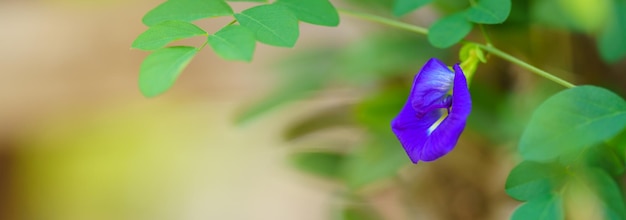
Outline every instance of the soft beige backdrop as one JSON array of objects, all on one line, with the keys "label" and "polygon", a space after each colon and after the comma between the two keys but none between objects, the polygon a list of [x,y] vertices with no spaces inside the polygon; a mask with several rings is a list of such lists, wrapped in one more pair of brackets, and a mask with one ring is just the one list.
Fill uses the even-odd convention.
[{"label": "soft beige backdrop", "polygon": [[[313,182],[284,165],[287,145],[280,138],[281,127],[290,119],[305,111],[304,103],[280,110],[243,127],[237,127],[232,122],[233,116],[247,104],[263,96],[276,82],[268,64],[296,50],[322,44],[339,44],[360,35],[356,24],[344,21],[341,28],[326,28],[302,24],[301,38],[294,50],[259,45],[253,63],[228,62],[218,59],[208,47],[199,54],[170,91],[159,97],[148,99],[141,96],[137,87],[137,76],[140,63],[147,53],[129,48],[135,37],[146,29],[140,22],[143,14],[161,2],[157,0],[113,1],[50,0],[46,1],[2,0],[0,4],[0,167],[0,205],[0,219],[90,220],[109,219],[172,219],[183,220],[210,219],[311,220],[328,218],[332,187]],[[221,27],[228,19],[198,22],[210,31]],[[246,4],[236,4],[236,11],[246,8]],[[185,43],[199,44],[200,38]]]}]

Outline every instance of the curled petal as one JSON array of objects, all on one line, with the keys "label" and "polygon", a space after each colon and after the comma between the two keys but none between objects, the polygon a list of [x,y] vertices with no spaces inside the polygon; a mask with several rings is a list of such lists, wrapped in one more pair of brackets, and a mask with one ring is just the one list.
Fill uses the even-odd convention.
[{"label": "curled petal", "polygon": [[392,122],[391,128],[404,148],[407,154],[413,163],[417,163],[421,159],[421,155],[424,149],[425,143],[427,142],[430,131],[428,132],[429,128],[435,124],[442,115],[442,111],[440,110],[428,112],[424,117],[419,118],[415,116],[415,112],[409,104],[407,103],[396,118]]},{"label": "curled petal", "polygon": [[433,161],[443,156],[448,153],[453,149],[465,127],[467,118],[471,110],[471,99],[465,76],[459,66],[455,64],[454,68],[455,72],[452,100],[452,105],[448,115],[430,135],[424,145],[423,150],[420,156],[420,160],[427,161]]},{"label": "curled petal", "polygon": [[429,107],[437,104],[444,98],[450,89],[453,81],[454,75],[451,70],[449,70],[447,66],[436,58],[431,58],[424,66],[415,78],[410,96],[411,104],[413,108],[419,115],[423,115],[427,111],[431,109]]},{"label": "curled petal", "polygon": [[[392,122],[392,129],[398,138],[412,162],[436,160],[451,151],[456,144],[465,126],[466,120],[471,110],[471,99],[465,76],[458,65],[454,65],[454,73],[450,71],[439,60],[431,59],[420,72],[414,81],[413,87],[407,102],[398,115]],[[451,97],[445,97],[450,88],[444,90],[448,76],[436,76],[438,75],[451,75],[450,80],[454,83]],[[446,117],[437,126],[437,122],[443,115],[443,110],[449,111]],[[453,85],[450,81],[448,86]]]}]

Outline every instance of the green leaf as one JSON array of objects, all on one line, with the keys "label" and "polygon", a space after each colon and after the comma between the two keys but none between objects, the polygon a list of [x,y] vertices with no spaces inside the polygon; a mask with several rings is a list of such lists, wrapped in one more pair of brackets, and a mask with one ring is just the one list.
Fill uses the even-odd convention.
[{"label": "green leaf", "polygon": [[328,178],[335,179],[339,178],[342,164],[346,156],[335,152],[301,152],[295,154],[291,156],[291,161],[294,166],[300,170],[304,171],[304,172]]},{"label": "green leaf", "polygon": [[196,20],[204,18],[222,16],[232,15],[233,12],[229,5],[223,0],[168,0],[150,11],[143,17],[143,23],[150,26],[166,21],[176,20],[181,21],[186,21],[190,22]]},{"label": "green leaf", "polygon": [[393,12],[394,16],[396,16],[400,17],[421,7],[433,1],[431,0],[395,0],[393,6]]},{"label": "green leaf", "polygon": [[507,179],[505,186],[506,193],[511,196],[511,197],[521,201],[527,201],[552,194],[553,191],[557,191],[566,177],[567,176],[565,168],[556,164],[539,163],[530,161],[524,161],[516,166],[510,173]]},{"label": "green leaf", "polygon": [[487,24],[494,24],[503,23],[508,17],[510,13],[511,9],[511,0],[479,0],[477,4],[472,6],[465,11],[467,18],[471,21],[476,23]]},{"label": "green leaf", "polygon": [[532,200],[525,203],[516,209],[511,218],[513,220],[557,220],[564,219],[563,198],[558,195],[553,195],[551,196],[543,197]]},{"label": "green leaf", "polygon": [[195,25],[187,22],[181,21],[166,21],[150,27],[149,29],[137,37],[137,39],[133,42],[132,47],[137,49],[146,50],[154,50],[162,48],[168,44],[173,41],[196,36],[204,35],[208,34],[206,32]]},{"label": "green leaf", "polygon": [[285,6],[301,21],[313,24],[327,26],[337,26],[340,20],[339,15],[337,11],[333,5],[327,0],[277,0],[274,4]]},{"label": "green leaf", "polygon": [[626,2],[622,1],[614,1],[615,5],[613,14],[612,18],[609,22],[605,29],[601,32],[598,41],[598,47],[601,56],[603,60],[610,63],[614,63],[626,57],[626,35]]},{"label": "green leaf", "polygon": [[456,13],[443,18],[442,18],[437,21],[429,28],[428,39],[431,44],[436,47],[442,48],[446,48],[451,46],[461,41],[472,29],[472,23],[468,21],[462,13]]},{"label": "green leaf", "polygon": [[139,82],[139,86],[142,93],[147,97],[154,97],[168,90],[173,84],[182,71],[196,54],[197,49],[193,47],[170,47],[168,48],[164,48],[156,51],[147,57],[143,62],[140,69]]},{"label": "green leaf", "polygon": [[543,161],[553,159],[568,152],[579,151],[585,148],[590,147],[615,136],[626,127],[626,102],[620,97],[610,91],[603,88],[592,86],[579,86],[561,92],[551,97],[537,108],[521,137],[519,144],[519,150],[523,157],[528,160]]},{"label": "green leaf", "polygon": [[267,2],[267,0],[228,0],[226,1],[237,2]]},{"label": "green leaf", "polygon": [[208,42],[216,53],[222,58],[228,60],[251,61],[255,49],[256,41],[253,33],[246,28],[238,25],[231,25],[223,28],[216,33],[208,37]]},{"label": "green leaf", "polygon": [[299,37],[298,20],[286,7],[273,4],[268,5],[261,5],[245,10],[239,14],[235,14],[236,18],[241,25],[250,29],[254,33],[257,40],[261,42],[269,45],[285,47],[293,47]]}]

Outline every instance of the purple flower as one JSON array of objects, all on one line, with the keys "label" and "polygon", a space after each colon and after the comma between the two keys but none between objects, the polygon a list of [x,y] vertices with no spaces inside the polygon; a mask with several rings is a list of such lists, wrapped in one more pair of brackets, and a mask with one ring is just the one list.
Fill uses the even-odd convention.
[{"label": "purple flower", "polygon": [[[412,88],[405,106],[391,123],[392,130],[395,134],[413,163],[420,161],[433,161],[443,156],[452,150],[456,144],[465,126],[467,118],[471,111],[471,99],[465,76],[458,64],[453,66],[453,73],[446,65],[436,58],[431,58],[424,66],[414,80]],[[451,89],[453,94],[448,94]]]}]

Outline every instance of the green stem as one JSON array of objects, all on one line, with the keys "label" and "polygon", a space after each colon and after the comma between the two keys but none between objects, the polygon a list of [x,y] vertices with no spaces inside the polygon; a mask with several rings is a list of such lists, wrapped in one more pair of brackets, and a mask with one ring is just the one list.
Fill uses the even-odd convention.
[{"label": "green stem", "polygon": [[479,27],[485,39],[486,43],[486,45],[491,47],[492,45],[490,38],[487,33],[483,25],[481,24],[479,24]]},{"label": "green stem", "polygon": [[564,86],[564,87],[571,88],[576,86],[573,84],[556,76],[538,68],[527,63],[494,47],[480,44],[477,44],[477,46],[484,50],[489,52],[494,55],[498,56],[502,58],[518,65],[540,76],[550,80]]},{"label": "green stem", "polygon": [[[538,75],[561,85],[565,87],[570,88],[575,87],[575,85],[556,76],[550,73],[540,69],[525,62],[492,46],[488,40],[487,45],[469,41],[464,41],[467,42],[474,43],[482,49],[522,67]],[[424,35],[428,35],[428,29],[410,24],[374,15],[342,9],[337,9],[340,13],[357,18],[374,22],[405,30],[417,33]]]},{"label": "green stem", "polygon": [[401,22],[390,19],[369,14],[342,9],[338,9],[339,12],[353,17],[378,23],[394,27],[401,29],[407,30],[425,35],[429,34],[428,33],[428,29],[421,27]]},{"label": "green stem", "polygon": [[208,39],[198,48],[196,49],[199,51],[203,49],[203,48],[207,46],[209,42],[208,43]]}]

